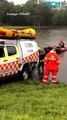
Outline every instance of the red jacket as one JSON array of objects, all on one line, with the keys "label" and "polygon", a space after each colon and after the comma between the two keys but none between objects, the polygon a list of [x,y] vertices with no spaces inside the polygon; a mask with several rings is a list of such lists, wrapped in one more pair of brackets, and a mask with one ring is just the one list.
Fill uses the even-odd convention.
[{"label": "red jacket", "polygon": [[60,63],[60,59],[58,55],[57,55],[55,51],[51,50],[46,56],[44,59],[44,67],[46,67],[46,69],[55,70],[57,71],[59,69]]},{"label": "red jacket", "polygon": [[64,48],[64,42],[62,40],[59,44],[59,47]]}]

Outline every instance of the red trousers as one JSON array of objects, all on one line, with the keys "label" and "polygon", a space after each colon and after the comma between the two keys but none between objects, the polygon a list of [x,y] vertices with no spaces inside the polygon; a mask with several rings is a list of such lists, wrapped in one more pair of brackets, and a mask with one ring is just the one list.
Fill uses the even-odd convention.
[{"label": "red trousers", "polygon": [[48,82],[48,78],[51,71],[52,74],[52,83],[56,83],[56,81],[57,71],[55,70],[46,69],[44,73],[43,82],[46,83]]}]

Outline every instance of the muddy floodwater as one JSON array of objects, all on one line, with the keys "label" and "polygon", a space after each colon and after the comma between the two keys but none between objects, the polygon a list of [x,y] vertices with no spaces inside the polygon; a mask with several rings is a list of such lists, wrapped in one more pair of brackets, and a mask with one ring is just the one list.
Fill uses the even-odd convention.
[{"label": "muddy floodwater", "polygon": [[[45,29],[47,28],[43,29],[37,29],[37,36],[36,40],[40,48],[43,49],[45,46],[52,45],[50,46],[54,45],[58,45],[61,39],[62,40],[65,42],[65,46],[67,46],[67,28],[57,28],[53,29],[55,28],[49,29]],[[67,83],[67,51],[59,55],[60,57],[61,63],[59,71],[57,76],[57,80],[61,82]],[[50,77],[49,79],[51,79],[51,74]]]}]

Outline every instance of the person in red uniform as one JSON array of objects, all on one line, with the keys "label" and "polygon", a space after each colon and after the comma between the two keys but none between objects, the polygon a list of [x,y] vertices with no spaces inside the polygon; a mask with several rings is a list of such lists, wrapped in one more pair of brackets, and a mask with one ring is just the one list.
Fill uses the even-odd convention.
[{"label": "person in red uniform", "polygon": [[57,54],[55,49],[52,49],[46,56],[44,59],[44,69],[45,67],[44,72],[43,82],[46,84],[48,83],[48,78],[51,71],[52,74],[52,83],[55,84],[56,84],[56,79],[57,73],[59,69],[60,65],[60,59],[58,55],[59,54]]},{"label": "person in red uniform", "polygon": [[61,48],[64,48],[65,46],[64,41],[62,39],[59,44],[60,49]]}]

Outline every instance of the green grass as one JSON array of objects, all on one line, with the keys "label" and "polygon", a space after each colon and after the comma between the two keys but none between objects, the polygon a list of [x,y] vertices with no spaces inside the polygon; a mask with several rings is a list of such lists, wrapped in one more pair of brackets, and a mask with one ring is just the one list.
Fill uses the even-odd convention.
[{"label": "green grass", "polygon": [[26,81],[28,82],[21,82],[23,81],[18,82],[8,83],[0,86],[0,120],[67,120],[67,85],[63,84],[58,84],[55,86],[54,86],[51,84],[45,85],[41,82],[37,82],[30,80]]}]

